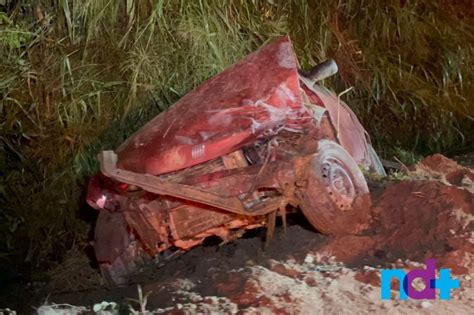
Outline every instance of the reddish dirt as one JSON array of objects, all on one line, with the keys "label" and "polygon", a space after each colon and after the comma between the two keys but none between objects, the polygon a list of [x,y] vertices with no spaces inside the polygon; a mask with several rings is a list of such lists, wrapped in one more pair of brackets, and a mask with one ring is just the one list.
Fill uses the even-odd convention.
[{"label": "reddish dirt", "polygon": [[[372,255],[390,261],[398,258],[422,261],[427,258],[442,258],[448,253],[459,251],[460,252],[473,253],[473,245],[469,241],[474,225],[474,203],[473,194],[453,186],[447,186],[438,182],[402,182],[388,186],[381,199],[373,209],[375,220],[371,236],[343,236],[334,240],[325,246],[322,250],[331,253],[339,260],[350,264],[361,258]],[[468,270],[459,265],[457,271],[462,273]]]},{"label": "reddish dirt", "polygon": [[469,238],[468,232],[473,230],[474,222],[471,217],[474,213],[473,195],[466,191],[453,187],[449,187],[437,182],[422,183],[418,182],[403,182],[388,188],[384,194],[384,198],[375,206],[374,213],[380,221],[380,226],[376,228],[376,236],[377,250],[384,251],[396,257],[404,257],[415,260],[435,257],[439,258],[456,249],[469,251],[469,242],[454,242],[454,239]]},{"label": "reddish dirt", "polygon": [[422,179],[436,180],[459,187],[471,189],[469,190],[474,193],[474,188],[473,184],[474,180],[474,172],[473,168],[465,167],[452,160],[447,158],[440,154],[436,154],[426,158],[420,163],[413,168],[413,170],[415,177]]},{"label": "reddish dirt", "polygon": [[[178,303],[190,303],[203,312],[213,307],[230,312],[246,310],[251,313],[255,309],[264,309],[274,313],[285,313],[285,305],[298,304],[300,311],[312,307],[303,303],[304,294],[317,294],[306,289],[321,290],[322,286],[334,282],[349,291],[357,290],[376,300],[378,295],[365,285],[380,286],[379,268],[417,268],[428,258],[437,258],[437,268],[451,268],[455,274],[473,275],[474,269],[474,187],[471,180],[473,171],[439,155],[434,155],[426,159],[411,170],[409,181],[394,182],[373,192],[373,220],[371,228],[362,235],[349,235],[337,237],[324,236],[315,232],[301,216],[289,217],[290,225],[286,235],[280,227],[268,248],[263,250],[265,230],[258,230],[244,238],[223,246],[210,243],[192,250],[159,270],[153,270],[137,279],[143,286],[143,291],[152,292],[149,298],[149,310],[158,307],[173,313],[179,310]],[[50,302],[89,305],[105,300],[123,301],[125,297],[136,297],[136,285],[112,290],[98,289],[76,292],[55,292],[49,298]],[[341,262],[353,270],[343,268],[336,272],[323,266],[333,266],[334,261]],[[348,272],[359,286],[353,288],[347,278]],[[177,285],[179,279],[185,279],[192,284],[183,289],[184,284]],[[319,291],[318,296],[324,298],[328,291]],[[456,180],[449,180],[453,174],[459,174]],[[272,286],[272,279],[281,286]],[[48,287],[48,294],[54,289]],[[300,285],[305,284],[304,291]]]},{"label": "reddish dirt", "polygon": [[[393,261],[399,258],[423,262],[427,258],[438,258],[438,268],[452,268],[454,273],[469,273],[473,271],[474,247],[473,239],[474,223],[474,195],[472,191],[474,187],[470,180],[474,174],[473,170],[460,165],[438,154],[427,158],[413,168],[411,176],[416,179],[431,179],[429,180],[403,181],[389,185],[375,204],[373,210],[374,222],[371,229],[366,236],[343,236],[335,239],[323,247],[320,251],[330,253],[338,259],[350,265],[366,260],[370,257],[377,258],[387,262]],[[456,176],[457,180],[449,180]]]}]

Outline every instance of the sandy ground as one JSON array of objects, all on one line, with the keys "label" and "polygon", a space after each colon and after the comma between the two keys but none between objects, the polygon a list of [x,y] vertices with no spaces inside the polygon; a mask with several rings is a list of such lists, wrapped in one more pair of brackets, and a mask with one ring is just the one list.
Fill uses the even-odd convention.
[{"label": "sandy ground", "polygon": [[450,301],[419,301],[413,300],[401,301],[397,298],[397,294],[393,292],[394,299],[390,301],[381,301],[380,296],[380,288],[370,284],[366,284],[356,279],[360,272],[375,271],[370,267],[357,271],[337,264],[316,264],[312,261],[317,258],[312,255],[308,255],[305,263],[299,264],[292,260],[284,261],[272,261],[273,267],[254,266],[234,271],[228,275],[229,280],[217,284],[224,296],[201,296],[195,289],[196,285],[187,279],[181,279],[176,282],[176,293],[182,301],[172,307],[156,309],[156,313],[168,313],[181,312],[190,314],[197,313],[228,313],[251,314],[362,314],[366,313],[407,314],[471,314],[474,307],[474,291],[472,287],[472,280],[463,282],[463,287],[455,293]]}]

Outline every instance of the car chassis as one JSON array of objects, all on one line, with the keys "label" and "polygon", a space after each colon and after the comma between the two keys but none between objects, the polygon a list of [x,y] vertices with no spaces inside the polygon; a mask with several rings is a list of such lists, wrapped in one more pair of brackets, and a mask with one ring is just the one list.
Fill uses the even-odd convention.
[{"label": "car chassis", "polygon": [[301,210],[311,224],[321,233],[336,234],[356,234],[366,229],[371,219],[369,191],[361,168],[384,175],[380,161],[372,147],[368,135],[353,112],[337,95],[316,83],[338,71],[333,61],[323,63],[306,72],[300,69],[289,38],[283,37],[255,52],[186,95],[167,111],[159,115],[133,135],[115,151],[103,151],[99,156],[101,171],[90,181],[87,201],[93,207],[100,210],[95,232],[95,253],[103,274],[109,284],[122,284],[144,264],[171,251],[185,251],[203,242],[208,237],[214,235],[227,242],[239,237],[247,230],[267,226],[267,240],[271,239],[275,227],[276,217],[280,215],[286,228],[286,212]]}]

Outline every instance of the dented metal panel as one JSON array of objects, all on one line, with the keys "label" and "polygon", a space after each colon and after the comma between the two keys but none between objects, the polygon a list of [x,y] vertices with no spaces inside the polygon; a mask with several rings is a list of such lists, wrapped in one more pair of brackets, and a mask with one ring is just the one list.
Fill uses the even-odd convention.
[{"label": "dented metal panel", "polygon": [[[160,114],[124,142],[116,151],[104,151],[100,154],[101,172],[90,181],[87,202],[101,213],[96,230],[96,252],[103,271],[116,283],[123,283],[123,275],[137,269],[140,260],[177,248],[185,250],[202,243],[207,236],[216,235],[226,242],[242,235],[245,230],[267,225],[269,240],[274,231],[276,216],[280,215],[285,225],[287,211],[298,211],[299,206],[314,227],[325,233],[359,233],[370,219],[370,198],[365,180],[359,166],[374,169],[375,155],[366,132],[351,109],[338,99],[337,95],[318,85],[302,71],[298,74],[298,63],[289,37],[283,37],[257,51],[203,84],[182,98],[166,112]],[[314,68],[317,78],[323,78],[332,68],[322,65]]]},{"label": "dented metal panel", "polygon": [[183,97],[167,111],[153,119],[138,131],[117,149],[118,159],[118,167],[130,171],[155,175],[173,171],[208,161],[236,150],[241,146],[254,140],[264,132],[275,133],[282,129],[301,131],[300,121],[310,119],[310,113],[302,104],[299,88],[298,63],[289,38],[284,37],[260,49],[211,79]]}]

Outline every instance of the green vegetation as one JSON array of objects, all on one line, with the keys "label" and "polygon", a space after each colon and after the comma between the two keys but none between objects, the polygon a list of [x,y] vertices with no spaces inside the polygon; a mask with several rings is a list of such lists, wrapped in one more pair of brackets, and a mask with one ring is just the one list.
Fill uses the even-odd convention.
[{"label": "green vegetation", "polygon": [[376,145],[384,155],[392,155],[395,149],[422,154],[463,148],[473,144],[474,88],[474,23],[465,16],[461,19],[447,1],[355,0],[338,1],[268,0],[188,0],[121,0],[57,0],[21,1],[1,0],[0,8],[0,263],[16,263],[27,278],[31,271],[48,266],[51,261],[58,261],[67,249],[84,241],[89,226],[79,217],[85,210],[83,198],[88,177],[97,170],[96,155],[100,150],[113,148],[139,127],[197,85],[260,46],[283,34],[290,33],[303,66],[308,66],[333,56],[340,65],[340,76],[327,83],[340,92],[353,85],[353,90],[344,97],[359,116],[371,134]]}]

